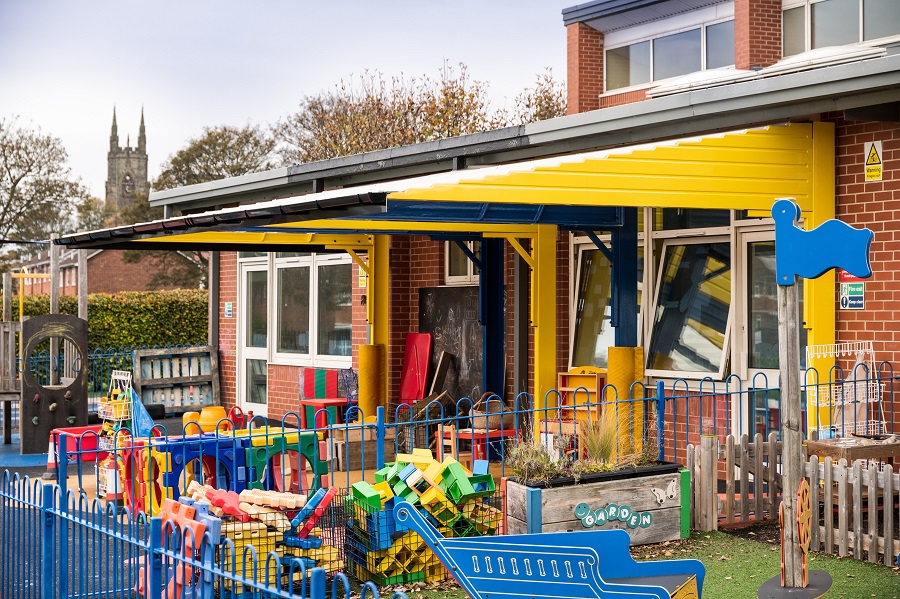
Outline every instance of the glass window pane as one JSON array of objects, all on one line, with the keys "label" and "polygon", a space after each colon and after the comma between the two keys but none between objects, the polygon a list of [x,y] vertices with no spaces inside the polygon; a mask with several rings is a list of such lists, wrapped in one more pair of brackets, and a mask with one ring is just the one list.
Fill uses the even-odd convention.
[{"label": "glass window pane", "polygon": [[650,369],[715,373],[719,371],[726,342],[726,329],[731,301],[731,269],[730,242],[671,245],[666,248],[661,267],[663,273],[659,290],[648,362]]},{"label": "glass window pane", "polygon": [[267,404],[267,362],[264,360],[257,360],[249,359],[246,361],[247,383],[246,395],[248,403],[263,404]]},{"label": "glass window pane", "polygon": [[607,91],[651,81],[650,60],[650,41],[646,41],[635,44],[607,51],[605,64],[606,74],[606,87]]},{"label": "glass window pane", "polygon": [[352,277],[352,265],[349,263],[321,265],[318,270],[318,288],[317,351],[318,355],[351,356],[352,308],[351,281]]},{"label": "glass window pane", "polygon": [[[607,258],[598,249],[583,249],[580,254],[580,266],[576,300],[573,362],[572,367],[587,366],[608,367],[608,347],[615,345],[615,331],[611,325],[611,266]],[[640,306],[643,271],[643,248],[639,248],[638,265],[638,330],[640,330]]]},{"label": "glass window pane", "polygon": [[731,218],[729,210],[676,209],[658,209],[654,209],[655,230],[672,230],[729,226]]},{"label": "glass window pane", "polygon": [[859,0],[827,0],[810,5],[811,21],[811,45],[812,49],[830,46],[836,46],[859,42]]},{"label": "glass window pane", "polygon": [[[777,289],[775,273],[775,245],[774,241],[748,243],[748,257],[749,261],[748,286],[749,354],[748,367],[758,369],[775,369],[779,368]],[[805,325],[800,327],[800,337],[801,368],[805,368],[805,351],[807,344],[808,330]],[[801,317],[803,313],[804,284],[798,288],[799,310]]]},{"label": "glass window pane", "polygon": [[278,331],[278,352],[309,354],[310,286],[310,267],[299,267],[278,269],[277,321]]},{"label": "glass window pane", "polygon": [[900,34],[900,6],[896,0],[864,0],[863,31],[865,41]]},{"label": "glass window pane", "polygon": [[699,71],[701,70],[701,29],[697,29],[653,39],[653,79],[657,81]]},{"label": "glass window pane", "polygon": [[258,252],[245,251],[238,252],[238,258],[245,258],[266,257],[268,252]]},{"label": "glass window pane", "polygon": [[469,260],[455,242],[448,242],[448,270],[447,275],[450,277],[464,277],[468,275],[468,268]]},{"label": "glass window pane", "polygon": [[783,57],[799,54],[805,51],[805,7],[801,6],[783,11],[782,31],[783,37]]},{"label": "glass window pane", "polygon": [[277,252],[275,256],[277,258],[283,258],[304,257],[310,256],[313,254],[310,252]]},{"label": "glass window pane", "polygon": [[246,308],[247,332],[246,347],[267,347],[267,271],[262,271],[247,271]]},{"label": "glass window pane", "polygon": [[706,28],[706,68],[711,69],[728,66],[734,64],[734,51],[735,47],[734,40],[734,20],[711,25]]}]

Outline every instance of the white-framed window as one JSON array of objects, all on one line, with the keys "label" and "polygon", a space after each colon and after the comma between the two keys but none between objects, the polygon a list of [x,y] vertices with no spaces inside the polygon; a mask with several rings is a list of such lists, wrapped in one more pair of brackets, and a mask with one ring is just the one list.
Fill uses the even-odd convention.
[{"label": "white-framed window", "polygon": [[703,70],[730,66],[734,64],[734,19],[704,23],[677,31],[670,31],[620,45],[610,44],[605,50],[605,91],[609,92],[676,77]]},{"label": "white-framed window", "polygon": [[900,39],[900,7],[896,0],[783,0],[783,11],[782,32],[784,57],[795,55],[810,50],[831,46],[839,46],[864,42],[888,43]]},{"label": "white-framed window", "polygon": [[[473,262],[459,246],[456,242],[448,241],[444,243],[445,249],[445,285],[470,285],[479,282],[479,271]],[[467,241],[463,243],[474,256],[480,257],[480,241]]]},{"label": "white-framed window", "polygon": [[267,357],[269,362],[328,368],[350,368],[352,357],[352,296],[353,264],[349,254],[299,252],[241,252],[238,257],[242,264],[265,263],[268,302],[266,323]]}]

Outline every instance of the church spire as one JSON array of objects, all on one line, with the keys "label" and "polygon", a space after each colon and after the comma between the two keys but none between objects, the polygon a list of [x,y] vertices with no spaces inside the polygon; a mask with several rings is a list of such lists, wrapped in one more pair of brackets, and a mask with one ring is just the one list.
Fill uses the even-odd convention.
[{"label": "church spire", "polygon": [[146,152],[146,138],[144,116],[143,106],[141,112],[141,118],[139,131],[138,142],[138,150],[142,152]]},{"label": "church spire", "polygon": [[114,105],[112,125],[110,139],[110,149],[113,151],[117,150],[119,146],[119,140],[118,135],[116,115],[115,107]]}]

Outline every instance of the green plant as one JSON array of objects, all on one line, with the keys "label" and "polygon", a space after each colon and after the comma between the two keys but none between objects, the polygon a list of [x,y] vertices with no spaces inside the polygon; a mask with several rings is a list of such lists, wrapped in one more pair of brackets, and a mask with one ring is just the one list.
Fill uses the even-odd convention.
[{"label": "green plant", "polygon": [[579,421],[579,433],[578,438],[585,459],[601,463],[610,463],[616,448],[617,435],[616,424],[609,410],[605,410],[600,418],[583,420]]},{"label": "green plant", "polygon": [[[554,439],[554,453],[544,444],[538,443],[516,442],[510,443],[507,453],[506,463],[515,474],[523,480],[540,483],[545,483],[551,479],[566,475],[571,463],[571,456],[564,451],[571,441],[570,437],[562,435]],[[523,431],[523,438],[534,438],[529,431]]]}]

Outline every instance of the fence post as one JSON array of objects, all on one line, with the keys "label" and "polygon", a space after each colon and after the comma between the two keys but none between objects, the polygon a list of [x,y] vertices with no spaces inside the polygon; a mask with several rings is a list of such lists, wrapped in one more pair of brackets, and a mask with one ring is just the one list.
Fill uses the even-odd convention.
[{"label": "fence post", "polygon": [[154,517],[150,519],[147,562],[148,566],[147,593],[143,596],[153,598],[160,597],[162,592],[162,584],[163,580],[162,571],[162,550],[164,542],[162,530],[162,519],[159,517]]},{"label": "fence post", "polygon": [[[53,512],[53,486],[45,483],[42,487],[41,508],[42,523],[41,548],[41,577],[40,586],[42,599],[51,599],[54,595],[54,582],[56,578],[53,571],[53,566],[56,561],[56,554],[54,550],[55,530],[55,516]],[[65,584],[64,580],[60,583]]]},{"label": "fence post", "polygon": [[58,446],[57,483],[60,490],[60,510],[65,513],[68,509],[67,492],[68,459],[67,455],[68,435],[61,433],[58,437]]},{"label": "fence post", "polygon": [[664,434],[665,394],[665,386],[663,381],[658,381],[656,385],[657,417],[657,433],[658,455],[658,460],[661,462],[665,461]]},{"label": "fence post", "polygon": [[315,567],[310,570],[310,599],[325,599],[326,595],[326,573],[324,568],[320,567]]},{"label": "fence post", "polygon": [[385,450],[384,446],[386,434],[385,427],[385,410],[384,406],[378,406],[376,410],[376,442],[377,446],[376,455],[376,469],[379,470],[385,467]]},{"label": "fence post", "polygon": [[717,468],[718,440],[715,435],[702,435],[701,440],[701,454],[700,463],[701,467],[700,488],[701,495],[700,506],[700,531],[712,531],[717,530]]}]

